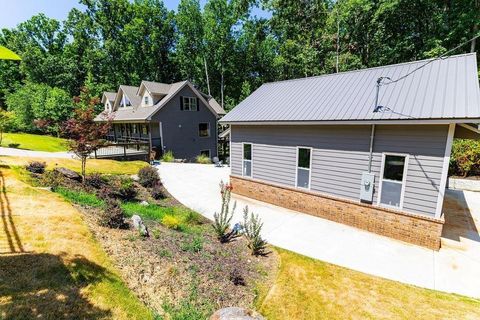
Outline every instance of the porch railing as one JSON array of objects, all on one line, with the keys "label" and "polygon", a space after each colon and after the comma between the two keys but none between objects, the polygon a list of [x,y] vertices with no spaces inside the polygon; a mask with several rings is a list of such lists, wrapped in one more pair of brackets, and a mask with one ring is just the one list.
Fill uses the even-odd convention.
[{"label": "porch railing", "polygon": [[94,152],[94,158],[117,158],[119,157],[125,159],[129,157],[144,157],[146,161],[148,161],[150,152],[150,146],[149,142],[139,141],[134,142],[120,142],[108,144]]}]

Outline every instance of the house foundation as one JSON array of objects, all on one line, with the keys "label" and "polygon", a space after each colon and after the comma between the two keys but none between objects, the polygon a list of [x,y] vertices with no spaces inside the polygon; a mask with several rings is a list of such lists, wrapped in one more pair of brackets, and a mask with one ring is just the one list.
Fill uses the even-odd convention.
[{"label": "house foundation", "polygon": [[445,220],[426,216],[403,212],[338,198],[328,196],[312,192],[261,181],[253,180],[248,178],[231,175],[230,182],[233,187],[232,192],[247,197],[333,221],[406,242],[439,251],[441,243],[440,238]]}]

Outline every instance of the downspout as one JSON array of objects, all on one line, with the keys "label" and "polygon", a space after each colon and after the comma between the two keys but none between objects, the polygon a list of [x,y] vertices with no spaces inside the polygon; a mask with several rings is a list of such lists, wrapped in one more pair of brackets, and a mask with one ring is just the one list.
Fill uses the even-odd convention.
[{"label": "downspout", "polygon": [[368,172],[369,173],[371,173],[372,160],[373,154],[373,146],[374,140],[375,128],[375,124],[372,124],[371,129],[370,141],[369,154]]}]

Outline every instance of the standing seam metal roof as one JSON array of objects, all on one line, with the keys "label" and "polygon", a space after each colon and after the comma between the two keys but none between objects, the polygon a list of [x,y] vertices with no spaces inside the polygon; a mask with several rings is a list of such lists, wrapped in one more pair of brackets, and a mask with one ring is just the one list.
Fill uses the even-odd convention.
[{"label": "standing seam metal roof", "polygon": [[[352,71],[306,78],[281,81],[264,84],[220,120],[225,123],[248,122],[316,121],[389,120],[420,119],[480,118],[480,94],[477,70],[476,53],[452,56],[437,60],[425,60]],[[393,81],[430,61],[430,63],[400,81],[380,86],[378,105],[383,106],[382,112],[373,112],[375,107],[376,84],[379,77],[390,77]]]}]

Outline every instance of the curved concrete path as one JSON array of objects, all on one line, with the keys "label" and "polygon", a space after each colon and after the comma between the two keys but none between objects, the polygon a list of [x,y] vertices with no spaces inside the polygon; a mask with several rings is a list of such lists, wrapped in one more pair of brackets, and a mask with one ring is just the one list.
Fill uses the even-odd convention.
[{"label": "curved concrete path", "polygon": [[[234,195],[233,200],[237,200],[237,209],[232,223],[241,221],[243,207],[248,205],[251,211],[258,213],[264,223],[263,236],[272,244],[317,259],[366,273],[418,286],[480,298],[480,240],[475,224],[480,227],[480,196],[474,192],[455,193],[457,206],[453,206],[462,220],[466,209],[472,217],[473,228],[471,232],[452,232],[448,239],[442,239],[443,247],[437,252],[388,238],[330,221],[243,197]],[[157,166],[163,183],[170,193],[185,205],[212,220],[214,212],[220,209],[219,181],[228,181],[230,167],[217,168],[212,165],[163,163]]]},{"label": "curved concrete path", "polygon": [[28,157],[51,158],[74,158],[74,154],[67,152],[54,152],[34,151],[21,149],[11,148],[0,147],[0,156],[15,156]]}]

